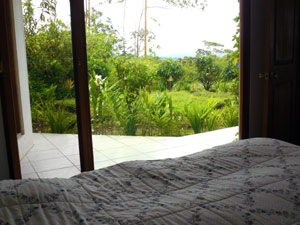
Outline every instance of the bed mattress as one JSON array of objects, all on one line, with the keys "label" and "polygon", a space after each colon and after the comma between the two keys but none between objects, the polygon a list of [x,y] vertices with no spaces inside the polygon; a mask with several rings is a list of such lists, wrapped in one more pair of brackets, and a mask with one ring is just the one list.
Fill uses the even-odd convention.
[{"label": "bed mattress", "polygon": [[58,224],[62,225],[75,224],[182,224],[210,224],[214,225],[241,224],[288,224],[292,225],[300,224],[300,147],[284,142],[272,139],[258,138],[240,141],[216,147],[191,155],[174,159],[128,162],[102,169],[80,174],[69,179],[45,179],[9,180],[0,182],[0,224]]}]

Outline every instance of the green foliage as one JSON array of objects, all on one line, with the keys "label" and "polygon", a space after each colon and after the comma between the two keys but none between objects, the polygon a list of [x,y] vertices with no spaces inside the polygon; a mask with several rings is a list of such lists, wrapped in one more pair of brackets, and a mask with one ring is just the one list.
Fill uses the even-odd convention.
[{"label": "green foliage", "polygon": [[220,67],[217,65],[213,56],[204,56],[200,57],[197,57],[195,62],[198,70],[199,76],[198,78],[201,83],[202,83],[205,90],[209,91],[213,85],[214,84],[216,83],[219,77],[220,71]]},{"label": "green foliage", "polygon": [[39,28],[36,35],[28,35],[26,38],[26,43],[27,57],[29,76],[29,81],[31,93],[35,92],[39,92],[44,88],[48,88],[52,83],[58,86],[56,94],[58,98],[63,98],[67,93],[65,89],[63,88],[66,80],[73,77],[73,65],[70,33],[62,22],[57,20],[55,21],[50,21],[50,23]]},{"label": "green foliage", "polygon": [[[40,5],[41,14],[40,16],[42,23],[37,23],[39,22],[36,18],[36,9],[31,0],[26,0],[23,5],[24,12],[26,45],[29,76],[30,88],[32,94],[40,92],[45,88],[48,88],[51,84],[55,84],[57,88],[56,94],[58,99],[61,99],[68,94],[63,87],[66,80],[73,77],[73,60],[72,51],[71,32],[69,27],[61,21],[56,18],[56,0],[43,0]],[[87,49],[88,67],[90,73],[94,72],[103,76],[107,77],[112,69],[112,62],[113,56],[117,53],[119,48],[118,44],[120,40],[119,39],[116,32],[109,21],[103,22],[102,13],[93,9],[93,13],[91,19],[91,26],[87,29],[91,32],[87,32]],[[74,96],[74,92],[70,95]],[[35,99],[35,96],[30,97]]]},{"label": "green foliage", "polygon": [[89,32],[88,31],[86,35],[87,41],[87,53],[88,65],[89,73],[95,73],[100,75],[104,78],[108,77],[111,72],[113,68],[113,59],[114,55],[118,54],[120,50],[120,39],[117,34],[117,32],[112,25],[110,19],[103,21],[103,13],[94,9],[92,9],[93,12],[91,18],[91,24],[88,28]]},{"label": "green foliage", "polygon": [[191,109],[186,104],[185,109],[185,115],[187,119],[195,134],[198,133],[203,132],[205,127],[205,121],[206,121],[208,117],[210,112],[214,109],[217,104],[217,102],[210,100],[206,105],[198,106],[193,105],[195,106]]},{"label": "green foliage", "polygon": [[115,113],[116,117],[120,123],[121,126],[125,135],[134,136],[136,135],[138,120],[137,118],[140,112],[139,113],[140,106],[138,102],[138,98],[134,93],[134,98],[131,93],[129,98],[129,93],[125,90],[123,93],[119,95],[119,101],[118,108],[115,108]]},{"label": "green foliage", "polygon": [[53,133],[65,133],[70,132],[70,129],[74,128],[76,123],[76,118],[67,116],[66,108],[63,102],[56,106],[56,99],[55,94],[56,86],[51,85],[50,88],[44,90],[39,97],[39,103],[36,104],[33,109],[33,118],[38,117],[41,122],[41,127],[42,131]]},{"label": "green foliage", "polygon": [[127,96],[129,98],[134,98],[134,95],[138,94],[140,89],[148,87],[152,87],[156,79],[155,68],[152,63],[144,59],[138,58],[127,58],[120,56],[115,60],[115,68],[113,74],[115,78],[119,83],[120,89],[125,91],[128,93]]},{"label": "green foliage", "polygon": [[171,123],[173,118],[173,107],[172,98],[171,98],[165,93],[161,95],[155,94],[157,95],[151,95],[145,90],[144,90],[140,92],[140,96],[142,96],[141,101],[142,108],[144,113],[142,114],[141,115],[140,119],[141,123],[145,126],[143,133],[147,133],[147,130],[153,126],[157,127],[159,132],[158,134],[161,135],[165,134],[168,126],[170,126]]},{"label": "green foliage", "polygon": [[218,82],[216,85],[216,90],[219,92],[225,92],[225,93],[229,91],[230,89],[230,85],[226,82]]},{"label": "green foliage", "polygon": [[89,82],[90,88],[90,99],[92,123],[93,133],[99,133],[104,134],[108,128],[113,126],[112,122],[114,119],[114,110],[117,106],[116,97],[117,83],[112,85],[110,84],[108,80],[104,79],[103,80],[101,76],[92,74]]},{"label": "green foliage", "polygon": [[206,119],[205,123],[207,127],[207,130],[210,131],[216,130],[220,128],[221,128],[222,124],[222,120],[221,116],[219,112],[219,110],[213,110]]},{"label": "green foliage", "polygon": [[[142,30],[133,34],[136,44],[139,39],[134,55],[128,55],[124,40],[119,37],[110,20],[104,18],[102,13],[93,9],[91,21],[87,28],[87,57],[88,61],[92,128],[94,134],[157,135],[175,135],[190,134],[193,128],[194,133],[237,125],[238,115],[238,57],[237,52],[226,50],[222,44],[205,41],[206,49],[198,49],[196,57],[188,57],[178,60],[167,59],[163,60],[150,54],[146,59],[137,57],[144,34]],[[76,132],[76,106],[72,86],[73,66],[71,36],[70,27],[56,19],[56,0],[43,0],[39,6],[35,7],[32,0],[25,0],[24,7],[25,30],[32,108],[32,116],[35,131],[64,133],[69,132]],[[179,6],[200,6],[201,2],[174,0],[165,0],[170,3]],[[225,100],[234,99],[233,103],[226,106]],[[148,39],[155,38],[155,34],[148,32]],[[238,32],[234,38],[238,42]],[[167,88],[172,89],[178,91],[166,91]],[[70,84],[66,88],[66,82]]]},{"label": "green foliage", "polygon": [[172,88],[174,83],[181,78],[184,73],[183,67],[182,66],[178,61],[170,59],[165,59],[167,60],[164,60],[160,63],[158,68],[157,73],[163,80],[167,87],[170,89]]},{"label": "green foliage", "polygon": [[227,127],[231,127],[238,126],[239,120],[239,114],[238,105],[236,105],[233,101],[232,103],[224,108],[222,114],[223,112],[224,126]]},{"label": "green foliage", "polygon": [[232,83],[233,83],[231,90],[232,94],[234,94],[235,98],[235,102],[238,103],[239,95],[239,69],[240,51],[240,18],[238,15],[234,20],[237,24],[237,29],[236,33],[233,38],[233,41],[235,41],[235,45],[234,46],[235,50],[232,54],[234,69],[235,78],[234,78]]},{"label": "green foliage", "polygon": [[74,98],[69,99],[57,100],[55,104],[58,105],[62,104],[64,105],[67,112],[74,114],[76,114],[76,103]]}]

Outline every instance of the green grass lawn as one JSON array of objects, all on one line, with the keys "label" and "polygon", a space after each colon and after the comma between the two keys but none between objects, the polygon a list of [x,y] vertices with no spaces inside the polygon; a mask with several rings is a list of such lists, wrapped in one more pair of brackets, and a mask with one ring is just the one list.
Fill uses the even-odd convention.
[{"label": "green grass lawn", "polygon": [[[172,97],[173,103],[175,110],[183,111],[186,104],[193,105],[205,105],[211,98],[222,104],[223,102],[224,104],[225,100],[229,99],[234,96],[231,93],[227,92],[209,92],[205,90],[197,90],[196,92],[180,91],[168,91],[167,94]],[[162,94],[162,92],[155,92],[152,94]]]},{"label": "green grass lawn", "polygon": [[[191,105],[205,105],[211,98],[222,104],[228,99],[232,98],[234,96],[229,92],[210,92],[203,89],[198,90],[194,92],[182,91],[166,91],[167,95],[172,97],[173,103],[175,110],[183,111],[186,104]],[[76,110],[75,99],[67,99],[63,101],[58,99],[57,103],[61,103],[64,102],[64,104],[67,108],[67,112],[68,111],[72,113],[76,113]],[[165,92],[159,92],[157,91],[152,93],[152,95],[162,94]]]}]

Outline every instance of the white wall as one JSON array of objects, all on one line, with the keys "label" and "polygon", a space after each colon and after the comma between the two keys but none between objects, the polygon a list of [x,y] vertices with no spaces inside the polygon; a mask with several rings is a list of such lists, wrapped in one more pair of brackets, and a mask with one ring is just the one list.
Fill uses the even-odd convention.
[{"label": "white wall", "polygon": [[4,127],[3,122],[3,116],[2,112],[1,99],[0,100],[0,180],[7,179],[9,179],[10,178],[9,169],[7,158],[6,144],[5,139]]},{"label": "white wall", "polygon": [[18,138],[19,150],[20,159],[22,159],[25,155],[30,149],[33,145],[32,134],[32,124],[30,102],[28,75],[27,63],[26,52],[25,39],[23,18],[22,11],[22,5],[21,0],[13,0],[13,6],[14,12],[16,40],[17,56],[19,77],[20,87],[21,103],[21,107],[24,125],[24,134]]}]

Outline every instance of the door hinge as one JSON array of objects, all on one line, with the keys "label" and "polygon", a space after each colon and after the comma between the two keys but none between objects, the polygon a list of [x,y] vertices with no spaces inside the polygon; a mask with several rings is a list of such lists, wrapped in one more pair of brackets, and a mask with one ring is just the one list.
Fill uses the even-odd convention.
[{"label": "door hinge", "polygon": [[263,73],[259,74],[258,78],[261,79],[269,80],[270,79],[279,79],[279,74],[272,72],[271,73],[267,73],[261,74]]},{"label": "door hinge", "polygon": [[270,74],[269,73],[265,73],[263,74],[259,74],[258,78],[259,76],[259,79],[262,79],[269,80],[270,76]]},{"label": "door hinge", "polygon": [[3,66],[3,62],[4,61],[0,60],[0,78],[2,79],[4,72]]},{"label": "door hinge", "polygon": [[3,71],[3,62],[4,61],[0,60],[0,72],[2,75]]}]

